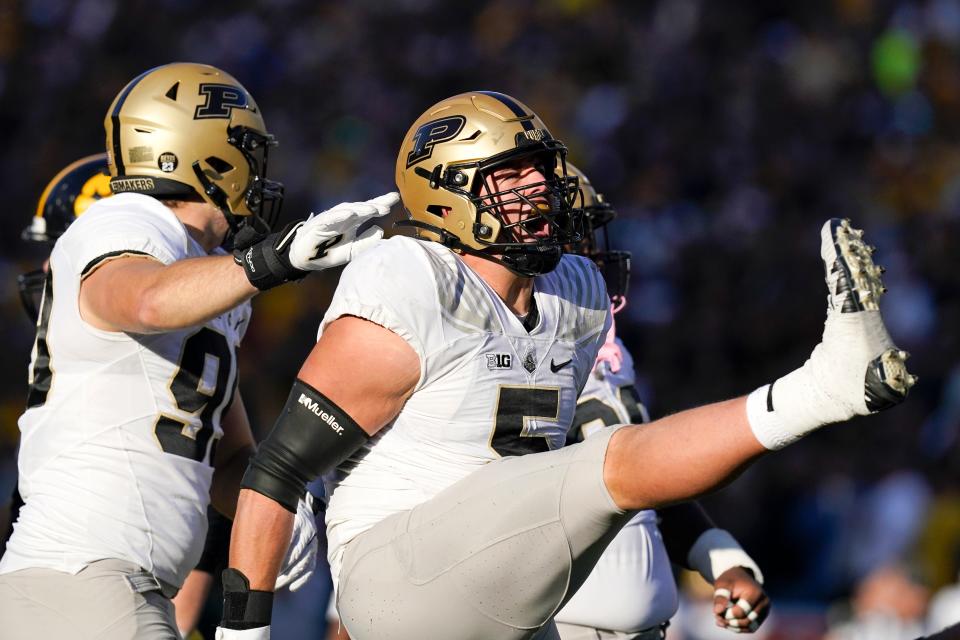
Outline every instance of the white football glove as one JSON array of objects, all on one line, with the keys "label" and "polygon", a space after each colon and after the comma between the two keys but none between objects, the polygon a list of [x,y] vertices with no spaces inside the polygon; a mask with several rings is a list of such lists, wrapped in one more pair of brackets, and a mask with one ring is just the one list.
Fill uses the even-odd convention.
[{"label": "white football glove", "polygon": [[296,591],[310,579],[314,571],[318,554],[318,530],[314,508],[314,497],[308,491],[304,497],[299,500],[290,543],[274,587],[276,591],[288,586],[290,591]]},{"label": "white football glove", "polygon": [[257,236],[251,227],[241,229],[234,241],[234,260],[243,267],[249,281],[259,290],[266,290],[287,282],[300,280],[310,272],[343,265],[364,250],[374,245],[384,235],[381,228],[373,226],[358,236],[357,231],[361,225],[375,218],[387,215],[391,207],[399,201],[399,194],[392,192],[365,202],[343,203],[317,215],[312,215],[306,220],[290,224],[281,231],[264,236]]},{"label": "white football glove", "polygon": [[387,215],[400,198],[398,193],[391,192],[365,202],[343,203],[319,214],[313,214],[305,221],[294,227],[288,258],[293,267],[305,271],[321,270],[346,264],[361,252],[373,246],[384,235],[380,227],[371,227],[358,236],[357,229],[368,220]]}]

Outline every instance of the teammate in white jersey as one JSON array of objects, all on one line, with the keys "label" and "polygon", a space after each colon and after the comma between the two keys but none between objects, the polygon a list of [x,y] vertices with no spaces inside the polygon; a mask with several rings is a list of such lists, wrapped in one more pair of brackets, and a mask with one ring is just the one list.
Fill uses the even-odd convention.
[{"label": "teammate in white jersey", "polygon": [[[96,202],[60,237],[51,253],[31,365],[28,409],[20,420],[19,481],[24,504],[0,566],[0,613],[7,638],[68,637],[179,639],[170,601],[201,554],[208,502],[227,515],[233,514],[240,475],[254,447],[237,385],[236,351],[250,319],[249,299],[261,290],[346,261],[352,251],[375,240],[376,231],[354,243],[356,226],[373,215],[385,215],[390,203],[346,205],[278,233],[270,233],[283,188],[266,180],[266,148],[274,143],[252,98],[234,78],[212,66],[178,63],[151,70],[131,81],[114,100],[105,120],[113,196]],[[282,583],[299,578],[316,538],[311,516],[299,519]],[[230,230],[235,231],[236,257],[220,248]]]},{"label": "teammate in white jersey", "polygon": [[712,490],[767,450],[782,447],[821,425],[886,408],[902,400],[911,382],[874,306],[880,283],[865,246],[848,226],[837,221],[824,225],[821,251],[828,268],[829,308],[824,340],[804,367],[748,396],[682,412],[646,425],[606,429],[579,444],[562,447],[577,401],[609,326],[609,301],[597,268],[581,256],[561,256],[561,246],[576,241],[569,201],[577,181],[555,170],[565,151],[531,110],[506,95],[472,91],[437,103],[418,119],[405,137],[397,162],[398,187],[422,239],[397,238],[381,244],[348,267],[284,409],[244,477],[231,544],[231,569],[224,572],[225,614],[218,635],[223,638],[268,638],[274,581],[297,499],[306,481],[333,468],[327,525],[341,617],[353,639],[482,639],[556,638],[552,616],[585,580],[607,544],[638,510],[661,507]]},{"label": "teammate in white jersey", "polygon": [[[48,253],[53,244],[72,222],[95,201],[110,194],[109,175],[106,154],[99,154],[85,157],[73,162],[57,173],[44,188],[30,223],[21,233],[21,239],[30,244],[43,246],[46,250],[41,267],[18,276],[17,285],[22,307],[30,321],[36,326],[46,277]],[[4,555],[6,544],[23,503],[19,490],[15,484],[9,505],[0,506],[0,559]]]},{"label": "teammate in white jersey", "polygon": [[[716,589],[715,608],[719,625],[738,631],[754,631],[768,615],[769,601],[763,590],[761,570],[728,532],[717,528],[697,503],[683,503],[663,509],[639,511],[620,531],[601,556],[591,575],[555,617],[562,640],[628,639],[637,640],[660,638],[679,603],[671,562],[699,572]],[[642,424],[651,420],[637,393],[633,358],[615,333],[615,324],[610,330],[582,394],[567,442],[577,443],[608,427],[625,423]],[[574,251],[592,259],[604,275],[614,317],[626,304],[630,270],[630,252],[610,250],[607,226],[616,216],[616,211],[580,170],[568,162],[567,169],[579,179],[585,222],[584,240]]]},{"label": "teammate in white jersey", "polygon": [[[17,282],[23,309],[33,324],[37,324],[47,274],[49,253],[55,242],[77,218],[99,199],[110,196],[110,172],[106,154],[102,153],[82,158],[72,163],[56,174],[43,191],[29,225],[22,231],[21,238],[26,242],[43,247],[47,252],[42,267],[19,276]],[[174,601],[177,626],[184,638],[194,628],[212,584],[212,575],[217,564],[225,565],[229,533],[231,521],[214,509],[208,509],[208,530],[203,556],[195,569],[190,572]],[[23,503],[19,491],[15,486],[9,509],[0,507],[0,523],[9,512],[7,524],[0,524],[0,557],[4,554],[6,544]]]}]

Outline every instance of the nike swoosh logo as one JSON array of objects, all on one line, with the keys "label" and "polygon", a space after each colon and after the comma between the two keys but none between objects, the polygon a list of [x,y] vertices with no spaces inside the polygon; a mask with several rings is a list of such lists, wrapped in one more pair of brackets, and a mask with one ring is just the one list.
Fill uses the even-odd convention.
[{"label": "nike swoosh logo", "polygon": [[572,358],[567,360],[558,364],[551,358],[550,368],[553,373],[557,373],[572,362]]}]

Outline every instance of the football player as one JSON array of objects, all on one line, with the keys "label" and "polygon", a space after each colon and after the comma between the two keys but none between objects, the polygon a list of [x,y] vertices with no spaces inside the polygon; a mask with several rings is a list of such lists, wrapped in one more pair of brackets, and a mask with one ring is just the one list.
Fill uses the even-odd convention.
[{"label": "football player", "polygon": [[418,639],[425,631],[444,639],[556,638],[552,616],[586,579],[610,539],[639,511],[683,501],[719,486],[765,452],[782,447],[823,425],[884,409],[902,401],[912,381],[876,310],[880,278],[857,232],[838,220],[827,222],[821,233],[830,297],[824,339],[805,366],[750,395],[686,411],[646,424],[604,429],[584,442],[563,447],[579,396],[610,327],[609,299],[596,265],[582,256],[562,255],[562,246],[578,241],[575,179],[561,171],[565,149],[530,109],[506,94],[473,91],[436,103],[415,122],[404,139],[397,162],[397,183],[420,240],[396,236],[348,265],[282,413],[244,475],[230,550],[231,568],[224,572],[225,604],[221,638],[269,638],[272,589],[303,483],[328,470],[327,531],[339,613],[353,639]]},{"label": "football player", "polygon": [[[762,588],[762,575],[758,566],[727,531],[717,528],[697,503],[684,503],[657,511],[641,510],[623,527],[604,552],[590,576],[554,618],[562,640],[631,639],[659,639],[678,606],[678,595],[670,561],[697,571],[715,587],[717,623],[735,631],[753,631],[761,625],[769,610],[769,602]],[[611,327],[580,398],[567,443],[577,443],[605,428],[620,424],[650,422],[649,414],[636,393],[633,358]],[[567,162],[567,170],[579,178],[585,224],[584,242],[572,249],[594,261],[604,276],[614,316],[626,305],[631,259],[629,252],[610,250],[607,225],[617,216],[614,208],[579,169]]]},{"label": "football player", "polygon": [[[44,188],[31,221],[21,234],[21,238],[28,243],[44,245],[48,250],[65,229],[97,199],[110,195],[109,176],[106,154],[86,156],[72,163],[59,172]],[[40,268],[18,276],[17,282],[22,308],[32,323],[37,323],[47,266],[46,257]],[[16,484],[9,505],[0,506],[0,559],[5,551],[6,543],[23,502]]]},{"label": "football player", "polygon": [[[30,223],[22,232],[21,237],[26,242],[43,246],[48,252],[70,224],[96,200],[111,195],[109,166],[106,153],[84,157],[70,164],[56,175],[44,189]],[[228,545],[230,521],[214,509],[208,509],[209,526],[203,554],[197,566],[187,577],[174,601],[178,629],[185,638],[194,627],[212,583],[212,575],[226,564],[226,549]],[[48,265],[46,258],[41,268],[18,276],[18,289],[23,309],[33,324],[37,323]],[[0,514],[9,513],[8,526],[0,527],[5,533],[0,541],[1,558],[23,501],[15,485],[9,509],[3,509]]]},{"label": "football player", "polygon": [[[237,385],[236,352],[250,317],[249,299],[259,291],[307,276],[307,272],[341,264],[380,235],[373,229],[357,238],[356,227],[369,218],[387,214],[395,194],[367,203],[346,204],[275,233],[272,229],[282,197],[282,186],[266,179],[268,148],[275,144],[253,99],[233,77],[211,66],[179,62],[147,71],[130,82],[117,96],[104,119],[113,196],[97,201],[61,235],[51,252],[31,365],[28,409],[19,421],[22,434],[18,463],[24,504],[0,565],[0,612],[8,637],[180,638],[170,602],[202,551],[208,503],[232,517],[240,478],[254,443]],[[300,500],[298,524],[282,545],[290,550],[279,582],[291,583],[313,569],[304,562],[315,549],[316,533],[308,500]],[[234,255],[219,247],[231,234]]]}]

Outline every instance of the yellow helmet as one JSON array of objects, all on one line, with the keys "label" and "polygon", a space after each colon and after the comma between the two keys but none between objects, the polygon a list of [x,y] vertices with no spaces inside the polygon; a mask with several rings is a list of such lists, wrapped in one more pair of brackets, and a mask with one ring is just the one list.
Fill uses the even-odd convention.
[{"label": "yellow helmet", "polygon": [[[81,158],[61,170],[47,185],[43,191],[31,222],[22,232],[21,238],[28,242],[52,245],[81,214],[96,200],[111,195],[106,154],[102,153]],[[17,283],[22,306],[32,322],[36,323],[46,279],[46,272],[41,268],[18,276]]]},{"label": "yellow helmet", "polygon": [[173,63],[149,70],[132,80],[115,98],[104,119],[113,193],[136,192],[159,198],[201,198],[221,209],[235,231],[241,217],[261,227],[275,225],[283,195],[283,184],[266,180],[268,148],[277,144],[275,138],[267,132],[260,112],[254,100],[236,79],[216,67],[192,63]]},{"label": "yellow helmet", "polygon": [[[403,141],[396,164],[396,181],[405,207],[411,219],[397,224],[416,227],[419,238],[440,242],[456,250],[481,256],[501,263],[518,275],[531,276],[551,271],[561,259],[563,245],[580,240],[580,217],[574,206],[577,192],[576,179],[566,175],[564,168],[565,146],[551,135],[539,117],[525,105],[504,94],[486,91],[474,91],[453,96],[434,105],[415,121]],[[486,179],[494,170],[519,161],[531,162],[547,177],[544,181],[523,187],[488,193]],[[506,222],[502,216],[501,206],[520,203],[526,203],[530,213],[517,222]],[[521,230],[545,223],[549,231],[547,236],[524,242]],[[535,205],[531,199],[545,197],[550,208]]]},{"label": "yellow helmet", "polygon": [[110,178],[106,154],[102,153],[81,158],[63,169],[47,184],[40,198],[34,215],[30,223],[22,232],[21,238],[26,241],[52,244],[78,216],[82,214],[95,200],[111,195]]},{"label": "yellow helmet", "polygon": [[628,290],[631,265],[631,252],[610,250],[607,226],[617,215],[615,210],[602,194],[597,192],[591,182],[583,172],[568,161],[565,166],[567,171],[578,178],[580,193],[580,204],[583,211],[584,228],[583,241],[573,246],[573,252],[588,257],[596,263],[604,277],[609,295],[614,305],[621,306],[625,301],[625,297]]}]

